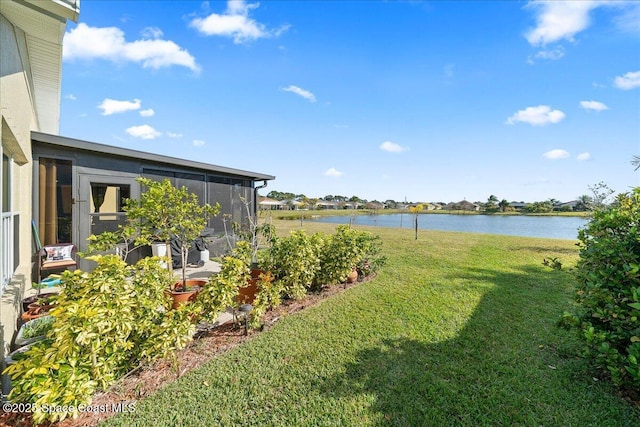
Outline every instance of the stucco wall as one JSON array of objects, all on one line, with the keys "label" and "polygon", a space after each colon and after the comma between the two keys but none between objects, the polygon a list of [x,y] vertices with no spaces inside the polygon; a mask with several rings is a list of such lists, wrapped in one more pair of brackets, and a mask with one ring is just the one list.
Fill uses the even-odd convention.
[{"label": "stucco wall", "polygon": [[32,185],[32,169],[30,131],[37,128],[37,121],[32,106],[31,91],[25,67],[27,63],[24,33],[19,29],[14,27],[5,17],[0,15],[0,43],[2,47],[0,55],[0,106],[2,153],[13,159],[11,182],[11,210],[19,213],[19,265],[12,280],[5,289],[0,300],[0,355],[3,356],[7,353],[16,329],[20,308],[20,302],[30,290],[32,249],[30,221],[32,209],[31,189]]}]

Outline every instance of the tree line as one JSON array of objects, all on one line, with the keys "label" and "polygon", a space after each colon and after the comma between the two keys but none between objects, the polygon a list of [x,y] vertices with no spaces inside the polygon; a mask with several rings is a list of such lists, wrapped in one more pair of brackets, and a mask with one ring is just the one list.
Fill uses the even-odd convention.
[{"label": "tree line", "polygon": [[[608,198],[615,192],[601,181],[599,183],[588,187],[591,193],[578,196],[573,204],[563,204],[559,200],[552,198],[542,201],[537,201],[520,205],[516,207],[510,202],[505,199],[500,199],[492,193],[485,202],[474,202],[478,207],[486,212],[508,212],[520,209],[527,213],[547,213],[557,211],[592,211],[605,206]],[[296,200],[312,206],[321,201],[344,203],[355,203],[365,206],[369,204],[383,204],[388,208],[396,208],[402,205],[416,205],[412,202],[400,202],[390,199],[381,202],[376,200],[368,201],[357,196],[327,195],[321,198],[310,198],[303,194],[297,194],[289,192],[274,191],[268,193],[266,197],[280,201],[287,201]],[[453,209],[456,209],[457,203],[451,203]],[[448,205],[446,203],[438,202],[442,206]]]}]

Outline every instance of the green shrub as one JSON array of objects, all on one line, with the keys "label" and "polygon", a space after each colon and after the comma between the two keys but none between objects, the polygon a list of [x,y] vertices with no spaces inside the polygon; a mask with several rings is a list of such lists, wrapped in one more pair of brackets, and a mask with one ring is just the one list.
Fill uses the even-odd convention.
[{"label": "green shrub", "polygon": [[325,244],[320,256],[321,264],[321,269],[316,278],[316,286],[319,287],[326,284],[329,285],[340,283],[345,281],[346,277],[356,265],[358,258],[357,248],[355,244],[355,236],[356,230],[350,228],[344,225],[341,225],[336,228],[336,233],[325,238]]},{"label": "green shrub", "polygon": [[224,257],[221,264],[221,271],[211,276],[207,284],[199,293],[195,303],[205,320],[213,321],[217,320],[219,314],[224,311],[227,307],[235,305],[235,298],[238,294],[238,289],[246,284],[250,274],[249,266],[251,257],[251,249],[248,242],[240,241],[232,254]]},{"label": "green shrub", "polygon": [[577,316],[565,315],[563,323],[579,327],[586,345],[587,354],[598,366],[607,370],[615,384],[640,390],[640,378],[638,364],[640,357],[640,186],[631,193],[618,195],[616,203],[612,207],[596,211],[586,228],[579,231],[580,255],[576,270],[578,285],[576,300],[582,311]]},{"label": "green shrub", "polygon": [[251,313],[251,321],[252,327],[258,326],[262,318],[267,311],[280,305],[282,296],[284,292],[284,286],[282,282],[276,280],[271,272],[269,271],[260,274],[257,280],[257,292],[253,304],[253,309]]},{"label": "green shrub", "polygon": [[356,238],[356,243],[360,250],[360,258],[356,265],[357,270],[360,277],[368,276],[377,272],[386,262],[386,257],[382,255],[382,242],[381,237],[365,231],[358,231]]},{"label": "green shrub", "polygon": [[[24,357],[3,372],[11,377],[13,388],[9,396],[12,401],[50,407],[65,406],[76,408],[89,402],[96,389],[105,388],[121,375],[135,367],[142,361],[163,357],[184,346],[194,330],[191,320],[191,309],[188,305],[176,310],[169,310],[170,303],[164,292],[171,274],[161,267],[157,258],[142,259],[137,265],[129,266],[115,255],[93,257],[98,264],[91,274],[79,270],[62,274],[63,288],[51,313],[55,319],[47,341],[35,345],[26,352]],[[61,420],[77,412],[52,412],[38,411],[32,415],[36,423]]]},{"label": "green shrub", "polygon": [[281,285],[286,296],[297,299],[304,297],[313,284],[314,280],[320,269],[320,254],[324,249],[324,237],[318,233],[308,236],[304,230],[291,232],[287,237],[273,239],[267,262],[267,268],[273,272],[276,281]]},{"label": "green shrub", "polygon": [[364,258],[365,248],[361,246],[362,235],[366,232],[356,230],[351,228],[347,225],[341,225],[336,228],[336,233],[326,237],[324,246],[321,253],[320,260],[320,272],[316,278],[316,285],[321,286],[326,284],[329,285],[345,282],[347,276]]}]

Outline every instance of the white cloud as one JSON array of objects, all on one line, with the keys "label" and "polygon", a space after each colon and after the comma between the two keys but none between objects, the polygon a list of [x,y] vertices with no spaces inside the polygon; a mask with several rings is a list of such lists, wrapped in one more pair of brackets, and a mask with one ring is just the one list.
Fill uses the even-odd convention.
[{"label": "white cloud", "polygon": [[148,109],[139,111],[140,116],[145,117],[150,117],[154,115],[155,113],[156,112],[152,109],[150,108]]},{"label": "white cloud", "polygon": [[96,107],[102,110],[102,115],[110,115],[140,109],[141,105],[141,101],[139,99],[135,99],[132,101],[120,101],[107,98],[102,101],[102,103]]},{"label": "white cloud", "polygon": [[246,3],[245,0],[228,0],[227,5],[227,13],[231,15],[247,15],[251,9],[256,9],[259,7],[259,3]]},{"label": "white cloud", "polygon": [[227,10],[222,14],[213,13],[204,18],[195,18],[190,22],[190,26],[202,33],[209,36],[211,35],[229,37],[233,38],[235,44],[239,44],[262,38],[277,37],[290,28],[287,24],[276,29],[269,29],[264,25],[248,17],[250,11],[259,7],[259,3],[247,3],[242,0],[231,0],[227,2]]},{"label": "white cloud", "polygon": [[63,56],[64,60],[85,59],[102,59],[114,62],[133,62],[142,64],[143,68],[151,68],[156,69],[176,65],[186,67],[197,73],[200,69],[192,55],[172,41],[156,39],[144,39],[128,42],[125,39],[123,31],[116,27],[109,27],[97,28],[81,23],[73,29],[65,34],[63,49]]},{"label": "white cloud", "polygon": [[614,21],[618,28],[624,32],[633,33],[640,33],[640,4],[634,1],[635,2],[629,2],[630,7],[625,10],[622,14],[614,19]]},{"label": "white cloud", "polygon": [[308,100],[313,103],[313,102],[317,102],[314,94],[306,90],[296,86],[292,85],[291,85],[286,88],[284,88],[281,90],[294,93]]},{"label": "white cloud", "polygon": [[395,143],[390,141],[385,141],[380,145],[380,149],[384,151],[395,153],[399,153],[409,150],[405,147],[403,147],[398,144]]},{"label": "white cloud", "polygon": [[590,160],[591,156],[589,152],[586,152],[582,153],[577,156],[577,160],[582,161]]},{"label": "white cloud", "polygon": [[624,90],[628,90],[640,87],[640,71],[636,71],[634,72],[626,72],[623,76],[619,76],[615,77],[614,84],[617,88]]},{"label": "white cloud", "polygon": [[133,126],[126,129],[126,132],[130,135],[134,137],[147,140],[151,140],[157,138],[163,134],[152,127],[148,125],[141,125],[139,126]]},{"label": "white cloud", "polygon": [[183,135],[179,133],[168,132],[166,133],[167,137],[172,138],[179,139],[177,138],[182,138]]},{"label": "white cloud", "polygon": [[148,39],[160,39],[163,35],[163,33],[161,29],[156,27],[146,27],[146,28],[142,30],[141,34],[143,38]]},{"label": "white cloud", "polygon": [[536,21],[536,27],[525,34],[526,38],[531,45],[538,46],[560,41],[565,39],[573,42],[573,36],[587,28],[590,23],[590,19],[589,15],[591,10],[599,6],[598,2],[590,1],[536,1],[529,2],[527,6],[535,9],[537,13]]},{"label": "white cloud", "polygon": [[66,99],[75,101],[77,99],[75,95],[73,94],[68,94],[67,96],[66,94],[64,98]]},{"label": "white cloud", "polygon": [[340,171],[339,171],[332,167],[333,168],[330,168],[326,171],[324,173],[325,176],[335,177],[339,177],[343,175],[344,175],[344,173]]},{"label": "white cloud", "polygon": [[196,147],[201,147],[205,145],[205,141],[203,140],[196,139],[192,141],[193,146]]},{"label": "white cloud", "polygon": [[591,23],[591,13],[595,8],[606,7],[619,9],[620,13],[617,17],[613,18],[613,22],[620,31],[635,33],[640,32],[640,5],[634,0],[611,1],[593,0],[576,1],[572,0],[567,1],[553,0],[532,0],[525,6],[535,10],[536,16],[536,26],[524,35],[531,45],[538,46],[558,42],[562,40],[574,41],[574,36],[589,27]]},{"label": "white cloud", "polygon": [[535,107],[527,107],[526,109],[517,111],[516,113],[507,119],[507,124],[514,124],[517,122],[521,122],[528,123],[535,126],[545,125],[551,123],[557,123],[564,119],[565,115],[561,110],[552,110],[551,107],[544,105],[540,105]]},{"label": "white cloud", "polygon": [[608,106],[601,102],[595,101],[591,100],[593,101],[582,101],[581,100],[580,105],[583,109],[596,111],[600,111],[609,110]]},{"label": "white cloud", "polygon": [[558,46],[553,49],[547,50],[543,50],[539,51],[532,57],[530,56],[527,61],[530,65],[535,63],[534,59],[553,60],[558,60],[565,56],[565,51],[562,46]]},{"label": "white cloud", "polygon": [[553,160],[564,159],[570,157],[570,155],[567,151],[560,149],[555,149],[544,153],[543,156],[548,159]]}]

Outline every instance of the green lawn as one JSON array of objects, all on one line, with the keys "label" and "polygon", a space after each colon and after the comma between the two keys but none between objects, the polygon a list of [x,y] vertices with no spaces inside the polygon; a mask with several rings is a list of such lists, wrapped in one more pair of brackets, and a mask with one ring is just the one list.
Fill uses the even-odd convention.
[{"label": "green lawn", "polygon": [[[506,425],[547,426],[627,426],[640,424],[640,410],[620,398],[607,382],[595,380],[593,371],[576,354],[575,340],[569,333],[554,327],[559,314],[571,305],[572,276],[566,269],[576,264],[577,250],[574,241],[494,236],[421,230],[417,242],[411,230],[375,228],[371,230],[382,236],[388,262],[375,280],[359,285],[299,313],[283,318],[276,326],[192,372],[139,404],[135,413],[114,417],[105,424],[116,426],[210,426],[218,425],[295,426],[485,426]],[[558,257],[566,267],[561,272],[542,266],[544,257]],[[305,228],[332,232],[332,224],[304,223]],[[299,227],[299,222],[274,221],[280,232],[289,227]]]}]

